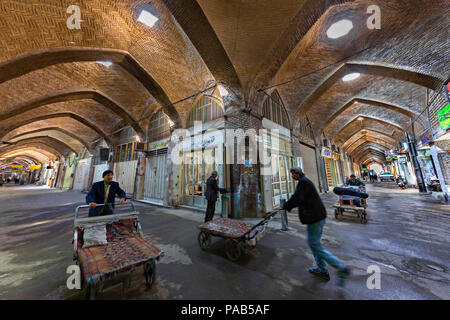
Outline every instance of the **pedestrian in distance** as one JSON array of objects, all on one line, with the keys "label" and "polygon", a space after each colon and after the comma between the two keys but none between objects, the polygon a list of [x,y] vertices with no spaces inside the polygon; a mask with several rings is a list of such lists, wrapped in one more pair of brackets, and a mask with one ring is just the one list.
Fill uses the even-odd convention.
[{"label": "pedestrian in distance", "polygon": [[318,268],[310,268],[308,271],[314,275],[326,280],[330,280],[330,275],[327,268],[327,263],[338,270],[338,285],[342,286],[350,273],[350,269],[346,265],[321,246],[321,238],[326,219],[327,213],[325,207],[315,186],[305,175],[300,167],[295,167],[290,170],[293,179],[298,181],[295,192],[285,204],[282,208],[290,212],[293,208],[298,207],[298,211],[300,222],[307,225],[308,243],[313,255]]}]

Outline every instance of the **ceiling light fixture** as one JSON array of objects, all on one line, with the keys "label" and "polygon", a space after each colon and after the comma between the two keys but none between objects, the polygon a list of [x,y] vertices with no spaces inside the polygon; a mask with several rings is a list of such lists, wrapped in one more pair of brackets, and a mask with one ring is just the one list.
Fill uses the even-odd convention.
[{"label": "ceiling light fixture", "polygon": [[365,119],[362,117],[358,117],[359,122],[360,121],[363,121]]},{"label": "ceiling light fixture", "polygon": [[336,39],[344,36],[348,34],[353,27],[353,22],[347,19],[343,19],[331,25],[328,29],[326,33],[328,37],[332,39]]},{"label": "ceiling light fixture", "polygon": [[113,64],[112,61],[97,61],[97,63],[107,67],[109,67]]},{"label": "ceiling light fixture", "polygon": [[357,79],[359,76],[360,78],[360,73],[351,73],[346,75],[341,79],[344,81],[351,81]]},{"label": "ceiling light fixture", "polygon": [[150,27],[153,27],[154,25],[159,19],[149,12],[145,10],[142,10],[138,18],[138,21],[143,23]]}]

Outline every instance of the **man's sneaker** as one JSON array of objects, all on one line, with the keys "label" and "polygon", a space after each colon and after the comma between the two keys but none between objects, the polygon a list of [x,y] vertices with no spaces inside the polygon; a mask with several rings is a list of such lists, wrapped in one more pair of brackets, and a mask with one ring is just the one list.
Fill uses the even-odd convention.
[{"label": "man's sneaker", "polygon": [[323,279],[328,281],[330,280],[330,276],[328,272],[329,271],[325,271],[318,268],[310,268],[308,271],[316,276],[317,276]]},{"label": "man's sneaker", "polygon": [[350,268],[346,267],[344,267],[338,271],[338,278],[337,282],[338,286],[343,286],[345,281],[348,277],[350,274]]}]

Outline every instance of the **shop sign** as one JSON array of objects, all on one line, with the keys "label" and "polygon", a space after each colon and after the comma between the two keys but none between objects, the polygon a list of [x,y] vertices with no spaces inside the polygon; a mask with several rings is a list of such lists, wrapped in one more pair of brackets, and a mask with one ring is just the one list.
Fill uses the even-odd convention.
[{"label": "shop sign", "polygon": [[337,161],[340,159],[340,155],[337,153],[333,152],[332,156],[332,160],[333,159]]},{"label": "shop sign", "polygon": [[398,153],[393,151],[394,152],[386,152],[386,160],[390,162],[390,161],[397,160],[398,160]]},{"label": "shop sign", "polygon": [[216,146],[223,144],[223,131],[214,131],[212,132],[207,132],[203,134],[192,137],[187,137],[182,143],[182,150],[185,151],[204,149]]},{"label": "shop sign", "polygon": [[406,163],[407,161],[407,157],[405,156],[400,156],[402,157],[398,157],[399,164],[400,163]]},{"label": "shop sign", "polygon": [[166,140],[161,140],[156,142],[150,143],[149,144],[149,150],[155,150],[163,148],[167,148],[169,143],[169,139],[164,139]]},{"label": "shop sign", "polygon": [[446,129],[450,128],[450,103],[443,108],[437,112],[439,122],[442,130],[448,130]]},{"label": "shop sign", "polygon": [[12,168],[23,168],[23,165],[11,165]]},{"label": "shop sign", "polygon": [[39,165],[31,165],[29,168],[32,170],[37,170],[41,169],[41,166]]},{"label": "shop sign", "polygon": [[322,147],[321,154],[321,156],[327,158],[331,158],[333,153],[331,149],[324,147]]}]

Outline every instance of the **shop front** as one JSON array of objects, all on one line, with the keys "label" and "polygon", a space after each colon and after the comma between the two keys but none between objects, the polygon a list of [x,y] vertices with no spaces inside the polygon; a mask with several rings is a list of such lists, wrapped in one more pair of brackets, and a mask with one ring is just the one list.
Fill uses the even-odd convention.
[{"label": "shop front", "polygon": [[426,185],[431,184],[431,179],[436,179],[436,175],[435,171],[432,157],[431,152],[429,147],[424,147],[422,148],[417,150],[418,155],[417,159],[418,159],[424,180],[424,181]]},{"label": "shop front", "polygon": [[[211,176],[212,171],[217,171],[219,179],[219,187],[225,188],[224,169],[225,158],[224,151],[224,132],[223,127],[215,131],[193,136],[183,142],[182,149],[182,164],[180,167],[181,172],[180,176],[182,180],[181,187],[181,203],[186,206],[197,208],[202,210],[206,209],[207,203],[205,196],[207,179]],[[221,197],[219,197],[216,206],[216,213],[221,213]]]},{"label": "shop front", "polygon": [[339,154],[326,147],[322,147],[321,155],[324,159],[326,171],[328,186],[330,187],[334,187],[339,185],[343,183],[341,178],[340,178],[339,155]]},{"label": "shop front", "polygon": [[88,190],[90,186],[88,186],[89,174],[90,169],[91,165],[91,158],[84,158],[86,159],[81,159],[78,163],[75,173],[74,180],[73,189],[81,191]]},{"label": "shop front", "polygon": [[[265,165],[261,173],[263,188],[263,212],[270,212],[280,207],[282,199],[288,200],[295,190],[295,183],[290,173],[290,169],[297,166],[303,167],[307,163],[300,158],[293,158],[290,131],[264,118],[263,123],[264,128],[269,130],[263,132],[262,136],[264,147],[270,163]],[[277,129],[277,132],[269,129]]]},{"label": "shop front", "polygon": [[162,204],[166,195],[166,179],[167,175],[166,168],[169,138],[166,138],[155,142],[149,143],[148,150],[148,155],[145,161],[145,174],[143,198],[145,200]]},{"label": "shop front", "polygon": [[137,152],[135,152],[135,142],[131,142],[123,144],[116,147],[115,152],[114,161],[115,159],[114,168],[114,180],[118,182],[120,186],[128,195],[132,195],[134,193],[135,181],[137,165]]},{"label": "shop front", "polygon": [[314,148],[301,143],[300,144],[300,159],[301,163],[300,165],[304,172],[307,178],[312,181],[319,191],[319,180],[317,164],[316,157],[315,149]]}]

